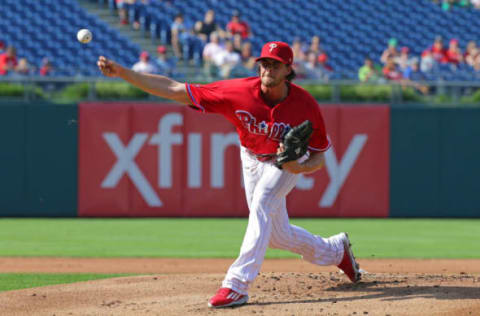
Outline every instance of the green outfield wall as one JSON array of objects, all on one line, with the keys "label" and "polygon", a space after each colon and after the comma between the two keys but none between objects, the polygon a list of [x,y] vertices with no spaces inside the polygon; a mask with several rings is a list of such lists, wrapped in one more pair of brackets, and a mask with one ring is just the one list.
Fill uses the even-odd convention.
[{"label": "green outfield wall", "polygon": [[45,103],[0,103],[0,142],[1,146],[0,159],[0,189],[1,193],[0,204],[0,216],[77,216],[77,132],[78,128],[77,115],[78,108],[75,104],[67,105],[57,105]]},{"label": "green outfield wall", "polygon": [[[389,217],[480,217],[480,196],[479,192],[480,164],[480,109],[470,108],[436,108],[394,105],[390,107],[386,133],[390,135],[388,144],[390,153],[386,211]],[[79,129],[78,118],[79,106],[75,104],[62,104],[13,102],[0,103],[0,193],[0,216],[33,217],[76,217],[79,213],[79,168]],[[130,179],[132,169],[122,168],[114,188],[106,179],[108,174],[114,179],[114,166],[121,161],[119,153],[127,153],[127,148],[133,148],[133,135],[111,134],[113,129],[105,132],[94,141],[104,147],[108,138],[111,146],[117,145],[115,156],[113,147],[105,147],[104,153],[110,157],[100,173],[98,184],[99,192],[98,196],[103,198],[105,194],[112,194],[114,189],[123,188],[128,197],[137,192]],[[160,167],[158,155],[162,153],[149,140],[155,135],[141,130],[136,137],[143,145],[137,157],[129,162],[139,168],[155,194],[164,201],[169,201],[166,185],[158,189],[157,169],[145,169],[146,163]],[[190,181],[195,185],[205,185],[208,192],[220,189],[210,186],[212,176],[209,155],[212,149],[203,153],[203,161],[208,165],[201,181],[182,173],[183,181]],[[198,134],[184,134],[182,148],[178,147],[177,155],[185,155],[183,159],[196,166],[191,150],[201,150],[202,146],[189,145],[186,140],[202,141]],[[339,167],[354,139],[347,135],[342,144],[334,144],[335,158]],[[357,162],[367,159],[362,149],[375,141],[372,136],[364,137],[360,124],[359,130],[350,133],[358,140],[363,140],[364,147],[358,147]],[[342,210],[355,204],[345,200],[336,206],[339,211],[338,215],[318,212],[318,217],[343,216]],[[354,163],[350,176],[365,177],[371,168],[357,170]],[[352,120],[363,120],[362,115],[370,114],[346,109]],[[323,194],[331,180],[324,172],[325,183],[320,185]],[[367,217],[378,216],[366,208],[360,213]],[[184,195],[179,201],[179,209],[188,207]],[[346,121],[335,133],[351,129]],[[201,122],[194,123],[187,117],[188,124],[203,128]],[[146,203],[134,195],[131,200],[138,204]],[[85,149],[91,140],[83,138],[81,142]],[[83,151],[82,155],[94,161],[95,157]],[[161,122],[166,114],[162,114],[153,122]],[[208,128],[217,132],[215,124],[209,124]],[[135,120],[141,120],[140,113],[135,115]],[[292,195],[301,195],[303,191],[299,190]],[[153,131],[157,129],[156,123],[150,127]],[[151,213],[140,216],[158,216]],[[189,190],[198,196],[194,188]],[[304,182],[304,191],[309,182]],[[171,133],[182,133],[179,129]],[[150,156],[143,158],[145,152]],[[359,105],[350,107],[358,109]],[[181,194],[176,191],[170,194]],[[208,194],[204,200],[208,202]],[[207,203],[200,207],[208,207]]]},{"label": "green outfield wall", "polygon": [[480,109],[474,108],[434,108],[393,106],[391,110],[391,162],[390,185],[390,217],[480,217],[480,196],[479,191],[480,165]]}]

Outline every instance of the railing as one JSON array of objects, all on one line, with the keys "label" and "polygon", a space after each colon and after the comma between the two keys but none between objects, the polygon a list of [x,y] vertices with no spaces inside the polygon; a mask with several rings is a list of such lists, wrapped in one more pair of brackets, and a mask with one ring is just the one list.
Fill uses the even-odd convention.
[{"label": "railing", "polygon": [[[24,94],[15,96],[4,96],[0,90],[0,99],[29,100],[33,100],[41,98],[46,99],[53,99],[56,92],[71,84],[86,83],[88,86],[88,92],[82,100],[97,100],[99,99],[96,93],[96,84],[102,82],[122,82],[122,80],[103,77],[85,77],[81,76],[71,77],[0,77],[0,84],[7,83],[21,85],[24,89]],[[413,87],[413,83],[400,84],[396,82],[378,83],[361,83],[355,80],[333,80],[328,82],[307,80],[296,80],[295,83],[304,86],[319,86],[330,87],[329,98],[321,98],[321,102],[329,102],[333,103],[346,102],[356,102],[354,100],[342,98],[342,89],[349,87],[390,87],[391,91],[385,99],[376,102],[385,103],[385,102],[394,103],[407,103],[413,100],[405,99],[404,88]],[[415,92],[423,102],[433,101],[437,96],[447,96],[450,104],[459,102],[461,98],[472,94],[479,89],[480,92],[480,81],[444,81],[438,80],[434,81],[417,82],[414,84],[428,86],[430,90],[430,94],[424,95],[419,92]],[[41,88],[44,93],[39,97],[35,92],[35,88]],[[157,96],[149,95],[147,100],[160,100]],[[367,100],[362,100],[371,103],[372,101]]]}]

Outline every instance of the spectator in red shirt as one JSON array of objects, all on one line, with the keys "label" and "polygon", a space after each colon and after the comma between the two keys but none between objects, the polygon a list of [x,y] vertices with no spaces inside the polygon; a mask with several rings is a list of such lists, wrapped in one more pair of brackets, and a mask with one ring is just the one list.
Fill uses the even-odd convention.
[{"label": "spectator in red shirt", "polygon": [[9,46],[6,51],[6,52],[0,55],[0,75],[4,75],[8,74],[9,71],[13,71],[17,65],[18,63],[16,55],[16,50],[13,46]]},{"label": "spectator in red shirt", "polygon": [[385,67],[384,65],[383,72],[384,76],[387,80],[394,81],[401,81],[403,77],[401,72],[397,67],[395,63],[393,58],[389,58],[386,62]]},{"label": "spectator in red shirt", "polygon": [[228,23],[226,28],[229,35],[229,37],[234,37],[233,36],[238,33],[243,37],[241,38],[245,39],[249,37],[252,36],[250,29],[250,28],[247,22],[240,20],[240,16],[239,11],[235,10],[232,15],[231,21]]},{"label": "spectator in red shirt", "polygon": [[463,54],[460,49],[458,44],[458,40],[456,39],[451,39],[449,45],[449,47],[445,54],[446,56],[447,62],[450,63],[457,65],[463,62]]},{"label": "spectator in red shirt", "polygon": [[51,61],[47,58],[43,58],[42,63],[42,65],[39,71],[39,74],[42,76],[50,76],[53,71],[53,67]]},{"label": "spectator in red shirt", "polygon": [[441,36],[437,36],[435,39],[434,43],[430,49],[433,58],[436,62],[441,63],[447,63],[448,59],[446,55],[446,50],[443,45],[443,40]]},{"label": "spectator in red shirt", "polygon": [[319,64],[319,65],[329,72],[333,72],[333,68],[328,64],[327,65],[328,58],[327,54],[323,52],[324,53],[319,54],[317,59]]}]

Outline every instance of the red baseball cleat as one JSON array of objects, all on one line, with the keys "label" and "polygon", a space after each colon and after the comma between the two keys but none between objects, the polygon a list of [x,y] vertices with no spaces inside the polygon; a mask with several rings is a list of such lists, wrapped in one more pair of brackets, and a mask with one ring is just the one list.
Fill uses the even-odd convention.
[{"label": "red baseball cleat", "polygon": [[216,308],[239,306],[247,303],[249,296],[240,294],[233,290],[229,288],[220,288],[214,296],[209,300],[208,305],[209,307]]},{"label": "red baseball cleat", "polygon": [[353,283],[358,282],[361,278],[361,274],[359,269],[359,265],[356,261],[352,251],[350,242],[347,233],[341,233],[344,246],[344,253],[343,258],[341,262],[337,267],[342,270]]}]

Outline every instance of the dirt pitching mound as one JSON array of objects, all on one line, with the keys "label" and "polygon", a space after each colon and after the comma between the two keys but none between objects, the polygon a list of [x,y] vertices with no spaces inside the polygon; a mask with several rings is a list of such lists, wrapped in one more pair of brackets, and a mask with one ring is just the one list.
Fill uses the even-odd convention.
[{"label": "dirt pitching mound", "polygon": [[[345,277],[333,269],[320,269],[311,265],[305,265],[311,272],[303,271],[303,263],[296,267],[302,272],[278,272],[287,268],[282,265],[290,262],[290,267],[298,265],[299,260],[269,260],[251,288],[249,303],[243,307],[214,310],[207,308],[207,300],[217,290],[224,275],[223,272],[206,272],[193,274],[164,272],[158,274],[101,280],[12,291],[0,293],[1,315],[272,315],[409,315],[480,315],[480,275],[477,270],[479,261],[439,261],[452,265],[452,271],[441,273],[421,273],[428,269],[428,265],[421,265],[425,261],[414,260],[410,262],[401,259],[401,265],[407,263],[411,270],[421,270],[415,273],[405,272],[398,262],[382,260],[365,262],[365,267],[370,273],[365,274],[361,283],[353,285],[347,282]],[[190,266],[198,266],[199,262],[192,260],[186,260]],[[440,264],[436,269],[445,270],[449,266]],[[465,263],[473,264],[472,271],[466,269]],[[220,260],[222,269],[228,260]],[[396,273],[386,271],[390,266]],[[158,270],[162,270],[162,266],[158,266]],[[211,266],[205,270],[213,270]]]}]

